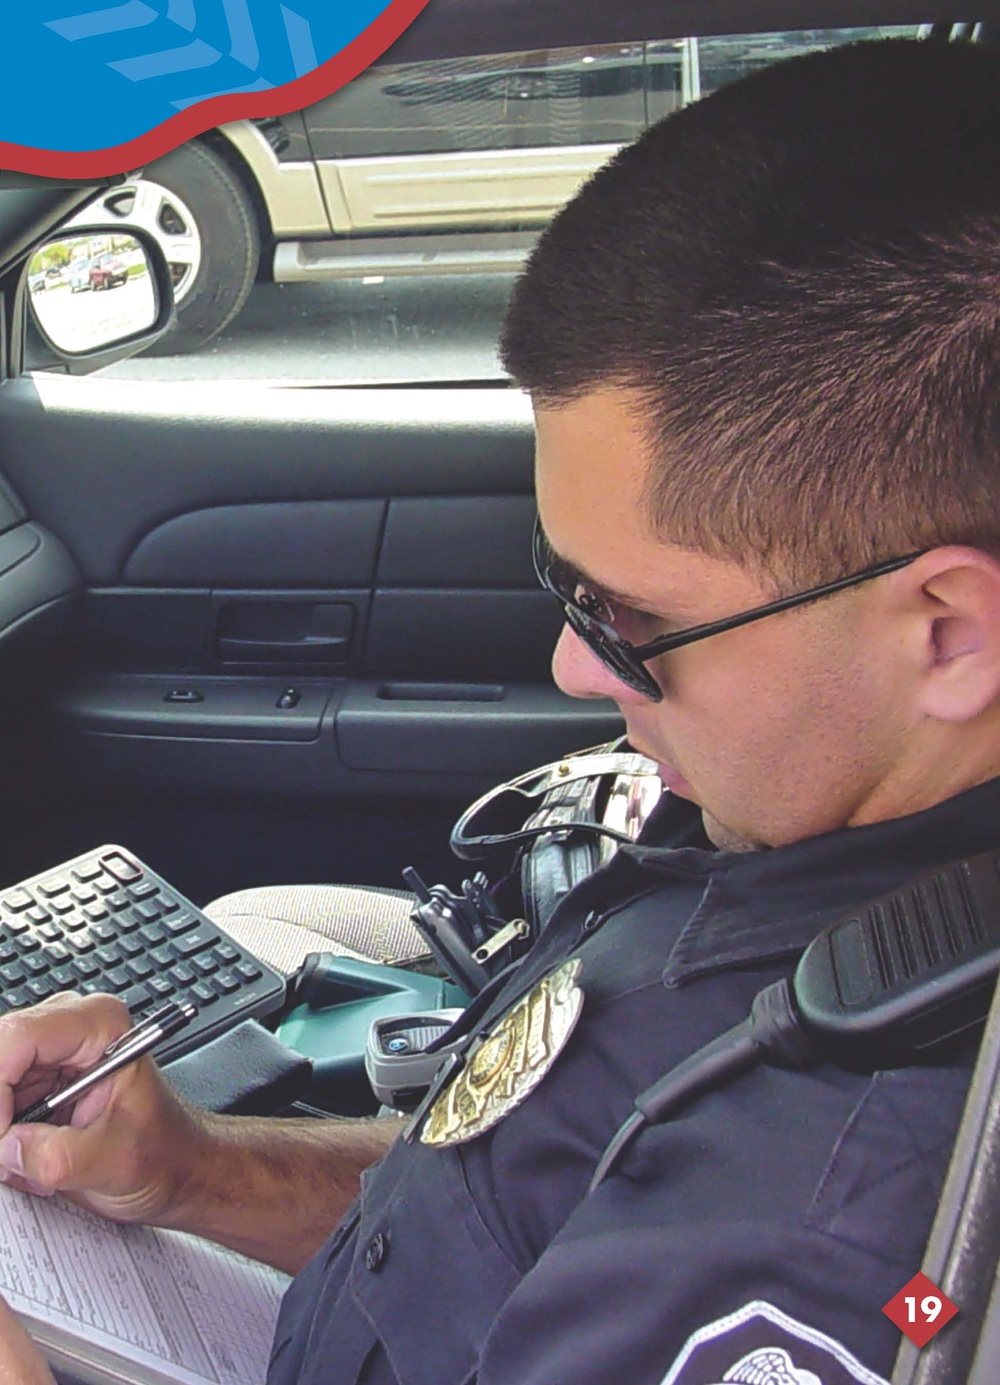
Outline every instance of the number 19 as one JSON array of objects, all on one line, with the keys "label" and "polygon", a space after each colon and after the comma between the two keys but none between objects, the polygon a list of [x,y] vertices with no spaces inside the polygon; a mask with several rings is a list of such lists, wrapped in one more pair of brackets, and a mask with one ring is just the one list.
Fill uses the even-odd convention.
[{"label": "number 19", "polygon": [[[919,1307],[922,1322],[933,1323],[941,1313],[943,1305],[941,1299],[934,1295],[927,1295],[920,1300]],[[917,1321],[917,1300],[915,1296],[904,1296],[907,1313],[907,1321],[913,1323]]]}]

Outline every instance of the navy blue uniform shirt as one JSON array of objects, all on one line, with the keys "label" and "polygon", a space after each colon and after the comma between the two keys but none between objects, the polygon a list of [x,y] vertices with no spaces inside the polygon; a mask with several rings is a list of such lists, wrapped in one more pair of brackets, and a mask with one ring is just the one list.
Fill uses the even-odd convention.
[{"label": "navy blue uniform shirt", "polygon": [[865,1076],[824,1065],[803,1074],[762,1067],[732,1081],[641,1136],[611,1178],[587,1197],[594,1167],[640,1091],[707,1042],[745,1018],[758,990],[791,970],[805,945],[843,910],[884,893],[931,866],[1000,845],[1000,779],[922,813],[753,854],[710,850],[692,805],[665,796],[636,845],[623,850],[561,902],[540,940],[486,1013],[489,1023],[557,962],[572,954],[582,961],[583,1013],[566,1047],[536,1090],[494,1128],[467,1143],[442,1149],[400,1142],[364,1177],[362,1195],[335,1235],[294,1281],[283,1302],[268,1379],[274,1385],[711,1385],[717,1382],[877,1382],[890,1373],[900,1334],[879,1310],[919,1267],[968,1085],[972,1059]]}]

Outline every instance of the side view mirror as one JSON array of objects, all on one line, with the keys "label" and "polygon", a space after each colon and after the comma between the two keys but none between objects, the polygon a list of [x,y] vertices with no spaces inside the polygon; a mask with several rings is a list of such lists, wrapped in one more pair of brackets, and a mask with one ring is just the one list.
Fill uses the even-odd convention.
[{"label": "side view mirror", "polygon": [[163,251],[154,238],[139,230],[95,224],[50,239],[34,251],[26,265],[30,328],[26,349],[26,367],[36,369],[62,365],[69,374],[85,374],[145,349],[165,332],[174,318],[172,279]]}]

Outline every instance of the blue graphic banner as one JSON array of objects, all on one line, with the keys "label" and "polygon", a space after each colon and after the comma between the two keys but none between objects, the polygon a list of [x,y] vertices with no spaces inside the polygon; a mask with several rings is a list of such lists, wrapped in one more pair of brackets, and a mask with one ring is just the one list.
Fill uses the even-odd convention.
[{"label": "blue graphic banner", "polygon": [[4,16],[5,71],[0,89],[0,166],[35,172],[77,176],[125,170],[224,120],[293,110],[337,89],[376,59],[415,17],[427,0],[170,0],[29,0],[9,5]]}]

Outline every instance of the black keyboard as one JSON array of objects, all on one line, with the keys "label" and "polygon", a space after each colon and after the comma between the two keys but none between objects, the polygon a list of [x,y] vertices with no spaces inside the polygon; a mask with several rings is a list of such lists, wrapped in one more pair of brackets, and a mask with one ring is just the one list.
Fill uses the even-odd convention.
[{"label": "black keyboard", "polygon": [[281,1007],[285,991],[285,979],[247,952],[157,874],[122,847],[105,846],[0,892],[0,1014],[22,1009],[59,992],[106,992],[119,996],[136,1018],[171,999],[185,998],[199,1009],[196,1018],[157,1050],[157,1060],[169,1062],[246,1019],[263,1017]]}]

